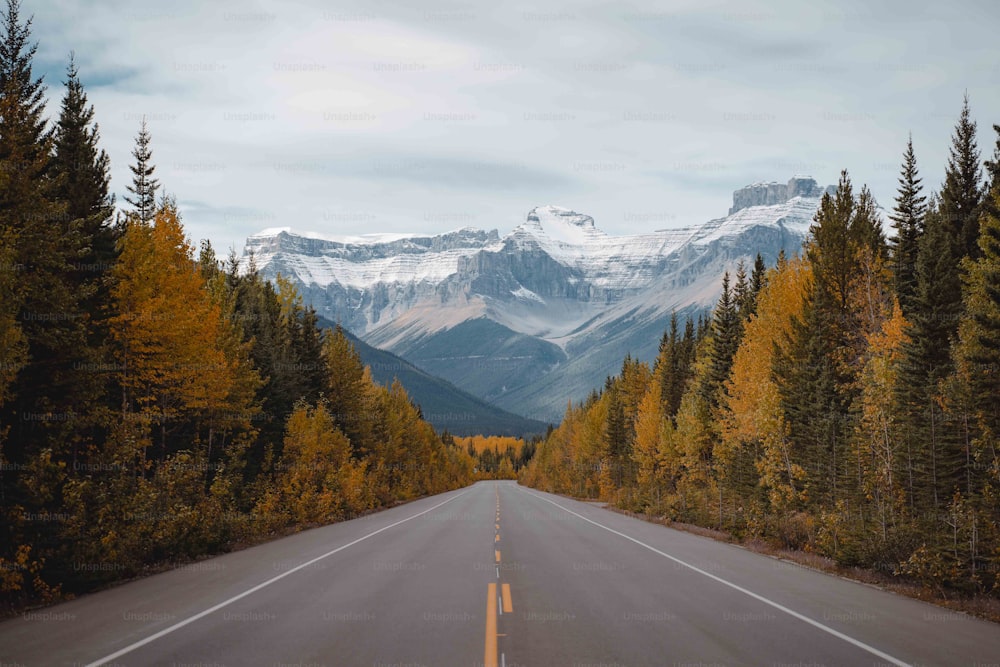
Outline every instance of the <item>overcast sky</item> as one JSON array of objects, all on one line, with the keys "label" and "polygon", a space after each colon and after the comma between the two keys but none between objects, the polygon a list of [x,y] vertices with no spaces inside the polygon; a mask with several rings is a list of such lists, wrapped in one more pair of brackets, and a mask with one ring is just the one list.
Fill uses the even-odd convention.
[{"label": "overcast sky", "polygon": [[841,168],[849,169],[855,184],[868,183],[882,206],[892,208],[900,157],[911,130],[925,183],[936,190],[941,182],[950,136],[967,89],[984,154],[991,154],[1000,117],[1000,3],[990,0],[941,3],[885,2],[667,2],[377,2],[370,0],[175,0],[168,2],[68,0],[23,0],[22,13],[35,16],[32,37],[40,43],[35,67],[47,77],[51,115],[57,112],[68,53],[73,49],[113,165],[113,191],[124,195],[134,137],[144,114],[151,128],[156,175],[181,206],[187,231],[194,240],[209,238],[222,255],[262,228],[280,226],[332,235],[378,232],[440,232],[467,226],[510,231],[534,205],[558,204],[592,215],[600,228],[617,235],[695,224],[726,214],[733,190],[754,181],[784,181],[796,174],[812,175],[822,184],[834,183]]}]

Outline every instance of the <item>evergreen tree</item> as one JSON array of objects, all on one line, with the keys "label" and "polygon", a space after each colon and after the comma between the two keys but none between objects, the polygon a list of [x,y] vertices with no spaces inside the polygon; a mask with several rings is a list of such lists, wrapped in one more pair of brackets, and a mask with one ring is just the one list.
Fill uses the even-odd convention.
[{"label": "evergreen tree", "polygon": [[733,289],[733,295],[741,326],[748,319],[753,307],[754,294],[746,270],[744,261],[742,259],[738,262],[736,274],[736,283]]},{"label": "evergreen tree", "polygon": [[857,339],[862,336],[859,314],[853,306],[856,280],[864,253],[880,254],[881,235],[877,232],[873,201],[865,188],[856,200],[848,174],[843,171],[835,196],[824,195],[814,219],[806,253],[813,270],[813,285],[800,317],[793,322],[791,339],[784,352],[774,358],[774,370],[779,386],[782,407],[795,448],[795,464],[801,465],[807,476],[805,492],[810,502],[832,507],[842,494],[851,417],[849,412],[857,393]]},{"label": "evergreen tree", "polygon": [[113,198],[109,196],[110,160],[107,154],[99,148],[100,135],[98,126],[94,120],[94,108],[89,103],[72,53],[67,70],[66,93],[62,101],[60,115],[55,128],[53,167],[62,180],[59,185],[61,198],[66,201],[68,215],[72,218],[85,220],[84,234],[92,246],[91,250],[96,259],[106,262],[113,259],[115,237],[109,223],[113,208]]},{"label": "evergreen tree", "polygon": [[19,419],[4,455],[17,462],[26,451],[55,447],[55,461],[72,457],[77,445],[71,422],[85,413],[92,398],[77,366],[85,361],[87,318],[80,305],[91,293],[90,286],[76,282],[73,267],[85,253],[78,224],[67,214],[65,204],[60,203],[52,157],[53,139],[46,125],[43,81],[32,74],[32,61],[38,44],[30,44],[31,19],[21,21],[19,0],[8,0],[0,38],[0,170],[4,175],[4,187],[0,189],[0,231],[12,249],[11,264],[20,268],[12,302],[19,305],[18,317],[28,348],[28,363],[21,368],[13,390],[16,400],[9,403],[15,413],[0,416],[0,423],[11,424],[17,414],[37,415],[33,420]]},{"label": "evergreen tree", "polygon": [[733,357],[739,344],[742,323],[734,294],[730,287],[730,273],[726,272],[723,277],[722,292],[713,314],[709,368],[701,387],[702,398],[710,408],[717,407],[719,399],[719,393],[729,376]]},{"label": "evergreen tree", "polygon": [[[957,350],[963,376],[967,379],[980,437],[976,457],[979,469],[997,471],[997,445],[1000,440],[1000,218],[989,211],[983,214],[979,241],[980,255],[977,260],[967,262],[964,295],[967,318],[963,319],[959,330],[960,340]],[[1000,207],[1000,190],[994,189],[991,195],[993,207]],[[994,488],[1000,486],[998,478],[993,481]]]},{"label": "evergreen tree", "polygon": [[948,442],[951,435],[944,427],[944,416],[940,403],[940,384],[952,371],[951,347],[962,311],[962,299],[958,268],[959,260],[954,255],[957,249],[948,220],[939,214],[937,201],[932,199],[925,221],[925,231],[919,241],[916,269],[917,288],[907,331],[909,340],[903,344],[903,357],[900,364],[897,397],[902,412],[906,415],[904,441],[911,452],[915,468],[908,482],[909,505],[915,510],[934,516],[950,498],[955,479],[951,468],[955,456],[953,444]]},{"label": "evergreen tree", "polygon": [[868,188],[865,184],[859,193],[850,223],[852,239],[857,249],[868,249],[874,259],[884,259],[887,249],[886,241],[878,211],[878,205]]},{"label": "evergreen tree", "polygon": [[922,193],[922,180],[919,176],[911,136],[908,141],[898,182],[896,204],[890,218],[893,222],[895,235],[891,243],[895,292],[902,308],[904,316],[909,316],[912,311],[917,289],[916,266],[919,240],[924,230],[924,218],[927,211],[926,198]]},{"label": "evergreen tree", "polygon": [[767,268],[763,258],[760,253],[757,253],[751,275],[750,284],[750,290],[752,297],[748,310],[745,314],[747,318],[756,313],[757,301],[760,293],[766,284],[767,280]]},{"label": "evergreen tree", "polygon": [[150,146],[151,139],[145,117],[143,117],[132,153],[136,163],[129,166],[133,176],[133,182],[127,188],[134,198],[126,196],[125,201],[131,205],[141,221],[146,222],[152,219],[156,211],[156,192],[159,187],[159,181],[152,177],[156,167],[152,162],[152,152]]},{"label": "evergreen tree", "polygon": [[943,219],[955,243],[954,256],[959,259],[969,256],[974,258],[978,256],[979,210],[983,195],[980,154],[976,141],[977,125],[971,119],[968,95],[963,98],[963,106],[953,134],[945,180],[940,195],[939,214]]},{"label": "evergreen tree", "polygon": [[[90,295],[81,303],[89,318],[88,349],[91,367],[100,367],[106,359],[103,347],[108,335],[107,319],[110,313],[111,295],[110,273],[117,256],[116,244],[118,239],[117,229],[111,225],[115,199],[109,195],[110,163],[108,155],[97,146],[101,136],[94,118],[93,106],[89,105],[72,53],[67,70],[66,91],[54,133],[53,169],[57,180],[57,196],[65,203],[67,218],[78,223],[81,237],[82,254],[74,264],[73,283],[85,286],[84,291]],[[107,377],[89,377],[88,382],[95,384],[94,391],[104,393]],[[88,373],[93,376],[106,374]]]},{"label": "evergreen tree", "polygon": [[997,136],[992,159],[984,161],[988,177],[988,181],[986,185],[986,194],[984,198],[983,205],[986,211],[990,214],[996,216],[1000,216],[1000,210],[996,203],[996,198],[992,195],[1000,190],[1000,125],[994,123],[993,128]]}]

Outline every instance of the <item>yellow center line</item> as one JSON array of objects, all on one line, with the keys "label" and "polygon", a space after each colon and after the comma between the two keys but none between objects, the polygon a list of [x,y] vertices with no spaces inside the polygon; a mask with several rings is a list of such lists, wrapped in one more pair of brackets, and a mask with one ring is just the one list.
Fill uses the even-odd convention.
[{"label": "yellow center line", "polygon": [[500,537],[499,534],[496,534],[495,537],[495,542],[499,542],[500,541]]},{"label": "yellow center line", "polygon": [[503,583],[502,586],[503,612],[506,613],[512,613],[513,610],[512,605],[512,601],[510,587],[509,583]]},{"label": "yellow center line", "polygon": [[495,550],[495,558],[497,563],[501,562],[501,554],[500,550]]},{"label": "yellow center line", "polygon": [[497,667],[497,657],[498,653],[497,640],[497,608],[495,603],[496,593],[496,583],[489,583],[488,588],[486,616],[484,663],[484,667]]}]

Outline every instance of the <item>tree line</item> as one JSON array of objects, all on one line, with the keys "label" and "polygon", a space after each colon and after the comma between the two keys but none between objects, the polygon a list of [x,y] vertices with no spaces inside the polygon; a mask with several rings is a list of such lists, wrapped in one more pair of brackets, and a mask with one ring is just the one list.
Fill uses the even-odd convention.
[{"label": "tree line", "polygon": [[652,366],[626,357],[621,372],[583,402],[569,405],[561,425],[544,440],[520,478],[524,483],[554,491],[607,500],[621,507],[823,554],[843,565],[869,568],[945,590],[996,594],[1000,585],[1000,218],[1000,125],[993,158],[982,162],[967,96],[953,133],[944,182],[938,192],[925,193],[911,138],[905,147],[891,222],[892,238],[886,239],[878,207],[867,186],[856,191],[847,172],[842,172],[836,192],[822,197],[801,256],[781,257],[770,269],[760,260],[723,278],[721,295],[706,327],[672,321]]},{"label": "tree line", "polygon": [[149,129],[143,121],[136,139],[125,211],[117,213],[109,182],[110,159],[100,147],[100,132],[74,60],[70,58],[58,118],[46,121],[45,83],[32,70],[31,20],[21,17],[19,0],[7,0],[0,36],[0,605],[8,609],[76,593],[168,563],[216,552],[304,526],[320,524],[471,482],[476,457],[433,430],[398,382],[386,387],[375,383],[342,329],[320,330],[315,313],[287,281],[265,282],[252,264],[243,267],[234,252],[221,262],[207,240],[195,248],[185,235],[178,206],[156,179]]}]

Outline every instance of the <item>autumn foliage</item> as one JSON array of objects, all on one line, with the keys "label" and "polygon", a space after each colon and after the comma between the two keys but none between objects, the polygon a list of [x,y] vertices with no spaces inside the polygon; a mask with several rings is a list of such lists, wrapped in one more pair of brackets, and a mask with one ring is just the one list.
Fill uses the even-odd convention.
[{"label": "autumn foliage", "polygon": [[[979,209],[979,251],[960,257],[968,227],[957,214],[939,215],[947,199],[922,208],[911,145],[904,165],[897,216],[911,224],[906,254],[885,242],[874,201],[866,189],[855,195],[845,171],[835,195],[824,196],[802,256],[780,257],[774,267],[751,278],[738,266],[734,286],[728,273],[708,327],[688,321],[687,336],[679,336],[676,320],[661,342],[660,353],[652,367],[626,358],[621,373],[581,403],[568,405],[563,421],[539,446],[520,481],[541,489],[607,501],[622,508],[825,555],[846,566],[860,566],[943,589],[996,594],[1000,584],[1000,468],[996,435],[1000,426],[1000,216],[1000,189],[995,178]],[[958,301],[940,291],[947,271],[961,277],[962,298]],[[1000,165],[1000,139],[994,163]]]}]

